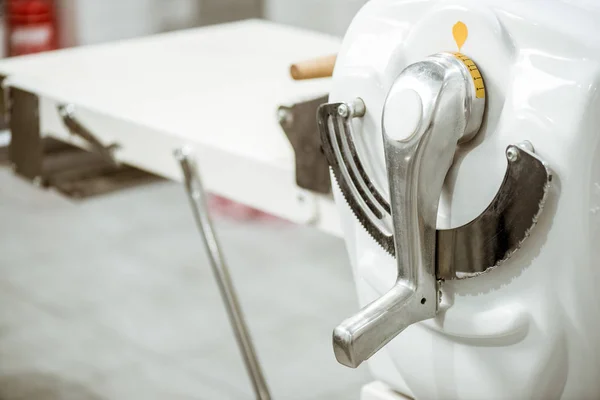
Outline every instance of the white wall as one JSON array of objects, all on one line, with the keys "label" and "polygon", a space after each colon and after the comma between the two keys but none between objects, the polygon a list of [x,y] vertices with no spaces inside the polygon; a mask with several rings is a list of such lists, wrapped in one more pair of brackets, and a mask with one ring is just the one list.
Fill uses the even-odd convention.
[{"label": "white wall", "polygon": [[200,17],[202,0],[59,0],[60,7],[59,14],[61,22],[62,44],[66,46],[90,44],[142,36],[172,30],[196,26],[200,24]]},{"label": "white wall", "polygon": [[311,29],[340,36],[343,36],[352,19],[357,12],[368,0],[264,0],[265,18],[278,22]]},{"label": "white wall", "polygon": [[[59,0],[61,24],[62,44],[66,46],[97,43],[152,34],[165,31],[190,27],[231,18],[242,18],[257,14],[252,10],[259,10],[259,0]],[[268,19],[281,23],[302,27],[336,35],[342,36],[356,13],[367,0],[262,0],[264,16]]]}]

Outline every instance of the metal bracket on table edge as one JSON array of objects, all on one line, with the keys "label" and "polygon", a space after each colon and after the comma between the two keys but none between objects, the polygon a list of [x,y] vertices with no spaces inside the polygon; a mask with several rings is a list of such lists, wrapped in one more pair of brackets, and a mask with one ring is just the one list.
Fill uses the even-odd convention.
[{"label": "metal bracket on table edge", "polygon": [[11,133],[11,138],[8,150],[8,155],[9,161],[13,170],[17,175],[30,180],[37,185],[41,185],[43,180],[42,173],[43,146],[40,133],[39,108],[39,99],[35,94],[16,88],[12,87],[4,89],[5,99],[5,105],[7,113],[7,119]]},{"label": "metal bracket on table edge", "polygon": [[328,162],[323,152],[316,117],[319,106],[327,102],[328,95],[311,100],[297,103],[291,106],[279,106],[278,115],[279,122],[295,152],[296,183],[299,187],[319,193],[326,194],[331,192],[331,185]]},{"label": "metal bracket on table edge", "polygon": [[105,145],[100,142],[93,133],[79,122],[75,117],[75,106],[72,104],[63,104],[57,106],[58,112],[65,126],[66,126],[70,133],[81,138],[91,145],[92,149],[103,157],[111,164],[118,167],[120,163],[119,163],[114,156],[114,151],[120,148],[118,144]]},{"label": "metal bracket on table edge", "polygon": [[10,114],[10,88],[3,85],[8,77],[4,75],[0,75],[0,111],[3,117],[0,117],[0,121],[4,126],[8,126],[9,122]]}]

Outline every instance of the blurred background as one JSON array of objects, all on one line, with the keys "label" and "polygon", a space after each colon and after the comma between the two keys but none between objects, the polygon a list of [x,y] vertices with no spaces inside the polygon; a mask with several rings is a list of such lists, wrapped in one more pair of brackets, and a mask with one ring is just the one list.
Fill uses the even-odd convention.
[{"label": "blurred background", "polygon": [[[11,19],[16,26],[36,25],[37,33],[28,35],[17,32],[8,25],[8,37],[5,43],[4,55],[11,54],[10,46],[28,39],[40,41],[44,36],[42,26],[45,19],[52,21],[50,28],[56,35],[56,41],[48,46],[66,47],[98,43],[149,35],[163,32],[251,18],[264,18],[275,22],[292,25],[334,35],[342,36],[353,17],[366,0],[25,0],[2,0],[0,4],[7,15],[5,24],[10,25]],[[12,54],[18,53],[20,49],[13,49]]]},{"label": "blurred background", "polygon": [[[106,176],[95,177],[96,181],[47,191],[14,176],[1,151],[10,138],[0,134],[0,400],[209,399],[253,399],[253,394],[183,190],[180,184],[134,175],[144,183],[97,192],[110,186]],[[336,323],[358,310],[354,286],[343,241],[310,228],[298,226],[253,212],[244,212],[216,201],[222,208],[215,215],[217,229],[274,399],[359,399],[360,387],[371,379],[365,366],[353,371],[337,364],[331,350],[331,332]],[[5,57],[114,41],[250,18],[261,18],[341,37],[364,0],[5,0],[1,2],[0,57]],[[82,151],[51,143],[65,155]]]}]

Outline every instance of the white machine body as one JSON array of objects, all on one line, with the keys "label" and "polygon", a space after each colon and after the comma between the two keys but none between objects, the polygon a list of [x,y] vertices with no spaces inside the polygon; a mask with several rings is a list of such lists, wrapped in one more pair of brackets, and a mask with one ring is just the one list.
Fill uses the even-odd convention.
[{"label": "white machine body", "polygon": [[[600,397],[600,302],[598,298],[600,237],[600,6],[590,1],[561,1],[525,2],[500,0],[442,1],[372,0],[357,14],[343,42],[334,73],[330,102],[349,102],[360,97],[366,105],[365,117],[352,121],[359,154],[375,184],[385,194],[388,188],[382,137],[382,107],[393,81],[405,67],[438,52],[461,52],[475,61],[485,81],[487,102],[482,128],[472,141],[459,147],[444,185],[438,213],[438,228],[452,228],[469,222],[486,208],[500,187],[506,168],[505,148],[510,145],[528,140],[553,171],[553,181],[546,205],[530,236],[510,259],[488,273],[470,279],[446,281],[442,287],[442,300],[437,317],[411,325],[377,353],[368,362],[373,376],[401,395],[421,399],[595,399]],[[396,283],[397,262],[370,237],[352,213],[337,188],[333,188],[362,307],[380,297]],[[460,21],[469,31],[463,42],[452,29]],[[408,125],[415,107],[406,107]]]}]

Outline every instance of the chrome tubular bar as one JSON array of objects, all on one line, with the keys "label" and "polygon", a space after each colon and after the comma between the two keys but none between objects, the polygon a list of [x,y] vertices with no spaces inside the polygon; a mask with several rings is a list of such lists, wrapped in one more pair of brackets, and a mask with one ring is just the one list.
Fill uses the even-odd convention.
[{"label": "chrome tubular bar", "polygon": [[228,269],[213,228],[208,209],[206,196],[199,172],[190,149],[184,147],[175,151],[175,157],[180,164],[183,173],[185,186],[197,226],[201,234],[205,248],[231,324],[256,396],[257,400],[270,400],[270,394],[247,327]]}]

